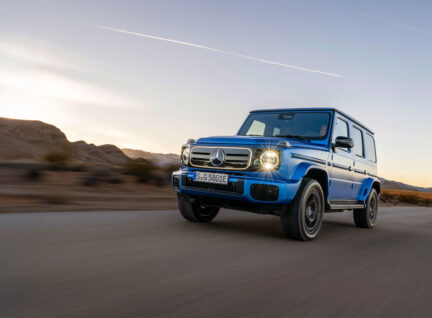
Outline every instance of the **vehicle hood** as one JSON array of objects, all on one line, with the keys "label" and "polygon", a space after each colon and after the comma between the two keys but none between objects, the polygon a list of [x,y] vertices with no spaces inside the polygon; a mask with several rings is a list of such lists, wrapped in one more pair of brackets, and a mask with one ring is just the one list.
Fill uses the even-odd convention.
[{"label": "vehicle hood", "polygon": [[292,147],[311,148],[319,147],[322,148],[322,145],[318,145],[305,141],[296,139],[275,137],[269,137],[247,136],[217,136],[213,137],[209,137],[201,138],[197,140],[197,144],[208,145],[234,146],[250,146],[261,147],[276,146],[281,140],[285,140],[289,142]]}]

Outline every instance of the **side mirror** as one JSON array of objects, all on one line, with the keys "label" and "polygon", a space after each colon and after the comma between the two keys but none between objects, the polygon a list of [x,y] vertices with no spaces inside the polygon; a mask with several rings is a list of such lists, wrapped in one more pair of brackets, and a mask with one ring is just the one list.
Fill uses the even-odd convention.
[{"label": "side mirror", "polygon": [[334,146],[340,148],[351,148],[354,146],[354,142],[352,138],[348,137],[340,136],[336,137],[336,138]]}]

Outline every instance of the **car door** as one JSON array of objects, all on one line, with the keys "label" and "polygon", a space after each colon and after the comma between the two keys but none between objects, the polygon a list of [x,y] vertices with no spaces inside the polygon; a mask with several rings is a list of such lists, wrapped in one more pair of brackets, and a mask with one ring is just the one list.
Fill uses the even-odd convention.
[{"label": "car door", "polygon": [[368,170],[368,166],[366,163],[365,153],[364,138],[363,129],[355,125],[351,126],[351,137],[354,142],[354,146],[352,149],[352,153],[354,158],[353,183],[353,188],[354,192],[353,195],[353,199],[358,199],[361,194],[360,192],[362,189],[362,185],[367,175]]},{"label": "car door", "polygon": [[[351,200],[354,198],[353,181],[353,157],[350,149],[346,148],[340,148],[334,149],[332,146],[331,161],[332,166],[331,169],[329,187],[329,200]],[[349,120],[341,116],[337,115],[333,126],[332,143],[334,143],[337,136],[350,137]]]}]

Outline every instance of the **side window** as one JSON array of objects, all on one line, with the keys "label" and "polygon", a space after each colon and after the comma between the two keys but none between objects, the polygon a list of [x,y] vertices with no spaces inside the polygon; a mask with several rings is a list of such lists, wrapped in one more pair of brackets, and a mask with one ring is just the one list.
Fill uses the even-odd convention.
[{"label": "side window", "polygon": [[[340,118],[336,118],[334,129],[333,139],[333,143],[335,141],[336,137],[341,136],[345,137],[349,137],[348,130],[348,123]],[[338,148],[345,151],[350,151],[346,148]]]},{"label": "side window", "polygon": [[265,124],[262,122],[255,120],[254,120],[246,134],[247,135],[252,135],[263,136],[264,134],[265,128]]},{"label": "side window", "polygon": [[351,136],[354,142],[353,153],[358,156],[363,157],[364,155],[363,139],[363,135],[361,130],[355,127],[353,127],[352,134],[352,136]]},{"label": "side window", "polygon": [[376,152],[374,139],[371,135],[367,134],[366,133],[365,138],[366,154],[366,158],[371,161],[374,162],[376,162]]}]

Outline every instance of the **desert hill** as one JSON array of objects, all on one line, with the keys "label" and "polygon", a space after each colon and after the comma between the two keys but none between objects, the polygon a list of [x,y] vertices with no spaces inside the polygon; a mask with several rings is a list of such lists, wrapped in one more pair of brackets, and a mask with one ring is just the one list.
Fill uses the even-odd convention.
[{"label": "desert hill", "polygon": [[171,153],[167,154],[159,153],[154,153],[136,149],[132,149],[124,148],[122,150],[128,157],[133,159],[142,158],[151,161],[155,164],[160,166],[173,165],[178,165],[180,162],[180,155]]},{"label": "desert hill", "polygon": [[66,154],[71,161],[95,164],[122,164],[130,160],[119,148],[113,145],[107,145],[97,146],[93,144],[89,144],[83,141],[70,142],[62,131],[54,126],[40,121],[0,118],[0,161],[7,161],[30,160],[38,161],[43,160],[47,155],[57,153]]},{"label": "desert hill", "polygon": [[40,121],[20,120],[4,118],[0,118],[0,160],[32,159],[42,159],[46,153],[53,152],[59,152],[68,150],[70,144],[63,132],[55,126],[44,123]]},{"label": "desert hill", "polygon": [[97,146],[93,144],[89,144],[84,141],[78,141],[72,143],[78,150],[78,160],[85,162],[101,163],[118,164],[122,164],[130,161],[130,158],[125,155],[119,148],[114,145],[108,144]]}]

